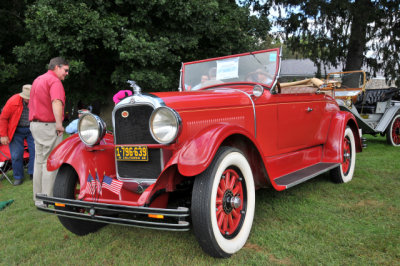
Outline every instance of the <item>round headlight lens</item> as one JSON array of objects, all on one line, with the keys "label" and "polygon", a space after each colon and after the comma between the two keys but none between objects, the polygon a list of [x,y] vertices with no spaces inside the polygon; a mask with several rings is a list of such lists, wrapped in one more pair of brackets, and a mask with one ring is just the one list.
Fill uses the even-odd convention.
[{"label": "round headlight lens", "polygon": [[161,107],[154,110],[150,118],[150,130],[153,137],[156,141],[162,144],[168,144],[172,142],[176,139],[180,132],[181,124],[181,120],[178,113],[172,109],[167,107]]},{"label": "round headlight lens", "polygon": [[106,128],[105,122],[100,118],[93,114],[89,113],[80,117],[78,124],[78,131],[80,139],[86,144],[86,145],[91,146],[98,144],[105,134]]}]

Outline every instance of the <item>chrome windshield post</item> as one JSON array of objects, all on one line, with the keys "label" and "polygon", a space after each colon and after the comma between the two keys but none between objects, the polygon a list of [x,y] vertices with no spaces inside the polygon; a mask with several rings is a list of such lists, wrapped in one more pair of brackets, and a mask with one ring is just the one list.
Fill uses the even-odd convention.
[{"label": "chrome windshield post", "polygon": [[276,77],[275,78],[274,82],[270,90],[270,91],[272,94],[276,94],[277,93],[276,88],[278,81],[278,80],[280,76],[281,67],[282,51],[282,46],[279,51],[280,51],[279,54],[279,65]]},{"label": "chrome windshield post", "polygon": [[180,71],[180,77],[178,91],[180,91],[181,93],[182,89],[182,81],[183,67],[183,63],[182,63]]}]

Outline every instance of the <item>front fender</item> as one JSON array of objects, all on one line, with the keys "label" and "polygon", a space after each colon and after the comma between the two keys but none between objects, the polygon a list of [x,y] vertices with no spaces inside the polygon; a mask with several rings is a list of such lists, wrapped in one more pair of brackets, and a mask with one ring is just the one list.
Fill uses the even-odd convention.
[{"label": "front fender", "polygon": [[194,176],[199,174],[205,170],[210,164],[222,142],[228,137],[235,134],[244,135],[254,143],[256,143],[256,141],[248,131],[243,128],[234,125],[218,124],[207,128],[201,131],[186,143],[182,147],[178,153],[175,161],[177,164],[179,173],[185,176]]},{"label": "front fender", "polygon": [[100,144],[93,147],[86,146],[79,138],[78,134],[74,134],[59,144],[50,154],[47,161],[47,169],[50,171],[54,171],[61,167],[64,164],[69,164],[75,169],[80,179],[81,186],[86,183],[86,179],[90,171],[94,175],[97,173],[102,176],[105,172],[108,175],[115,175],[115,166],[114,159],[115,161],[113,138],[112,134],[106,134],[104,138],[101,140]]}]

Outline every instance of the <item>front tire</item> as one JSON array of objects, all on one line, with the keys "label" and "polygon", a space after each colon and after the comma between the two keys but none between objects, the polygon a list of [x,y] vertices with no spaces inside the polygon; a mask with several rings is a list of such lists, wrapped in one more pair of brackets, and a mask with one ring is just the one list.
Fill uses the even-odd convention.
[{"label": "front tire", "polygon": [[400,146],[400,114],[397,114],[392,120],[390,124],[387,128],[386,131],[386,135],[387,143],[393,146],[398,147]]},{"label": "front tire", "polygon": [[208,168],[195,179],[192,196],[192,205],[191,210],[194,233],[202,249],[208,254],[214,257],[221,258],[230,256],[242,248],[245,244],[250,233],[253,221],[255,206],[255,189],[252,171],[250,166],[247,160],[239,149],[228,147],[221,147],[217,152],[214,159]]},{"label": "front tire", "polygon": [[342,143],[343,157],[341,165],[336,168],[332,169],[330,173],[333,181],[337,183],[346,183],[351,181],[354,173],[356,154],[355,144],[355,140],[353,132],[350,127],[346,127]]},{"label": "front tire", "polygon": [[[79,195],[80,185],[78,176],[74,169],[70,166],[64,165],[59,170],[56,177],[54,185],[53,192],[54,197],[69,199],[77,199],[78,195]],[[58,218],[63,226],[74,234],[82,236],[97,231],[101,228],[107,224],[102,223],[92,222],[78,219],[74,219],[60,216]],[[57,207],[56,205],[56,209],[66,210],[80,212],[84,212],[84,209],[78,209],[70,207]]]}]

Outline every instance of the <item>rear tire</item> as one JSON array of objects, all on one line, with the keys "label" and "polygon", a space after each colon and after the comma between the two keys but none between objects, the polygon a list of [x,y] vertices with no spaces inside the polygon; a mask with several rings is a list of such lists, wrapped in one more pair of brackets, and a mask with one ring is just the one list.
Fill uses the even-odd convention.
[{"label": "rear tire", "polygon": [[[56,177],[54,185],[53,193],[54,197],[70,199],[76,199],[79,194],[80,185],[78,176],[74,169],[70,166],[64,165],[59,170]],[[102,223],[92,222],[78,219],[74,219],[60,216],[58,218],[63,226],[74,234],[82,236],[97,231],[101,228],[107,224]],[[59,207],[55,206],[56,209],[66,210],[80,212],[84,212],[84,210],[70,207]]]},{"label": "rear tire", "polygon": [[346,183],[351,181],[354,173],[356,154],[355,144],[355,140],[353,132],[350,127],[346,127],[342,144],[342,148],[343,152],[341,165],[331,170],[330,174],[333,181],[337,183]]},{"label": "rear tire", "polygon": [[254,216],[255,204],[255,189],[252,171],[250,166],[247,160],[240,150],[229,147],[221,147],[217,152],[214,159],[209,167],[195,179],[192,195],[192,204],[191,208],[194,233],[202,249],[208,254],[214,257],[221,258],[228,257],[241,249],[245,244],[250,233]]},{"label": "rear tire", "polygon": [[396,147],[400,147],[400,114],[397,114],[392,120],[390,124],[387,128],[386,131],[386,135],[387,143],[391,145]]}]

